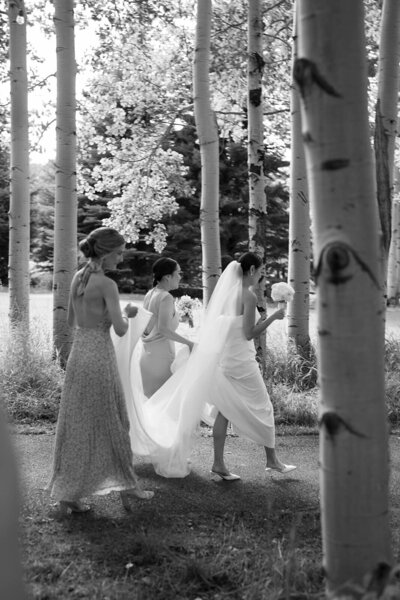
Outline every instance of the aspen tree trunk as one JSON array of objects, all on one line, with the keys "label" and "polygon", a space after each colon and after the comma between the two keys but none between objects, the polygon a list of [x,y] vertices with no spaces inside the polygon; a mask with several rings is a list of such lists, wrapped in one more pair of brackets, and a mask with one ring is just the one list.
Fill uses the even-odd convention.
[{"label": "aspen tree trunk", "polygon": [[[375,153],[377,180],[377,192],[383,235],[383,275],[384,281],[388,275],[388,301],[392,302],[396,299],[390,295],[394,285],[393,277],[394,271],[391,269],[389,282],[389,271],[387,274],[388,257],[391,238],[394,233],[393,228],[397,226],[392,221],[393,175],[395,143],[397,132],[400,47],[400,2],[396,0],[383,0],[380,36],[378,71],[378,92],[376,108],[375,141]],[[395,254],[396,241],[393,248]],[[394,258],[392,255],[391,261],[392,265]]]},{"label": "aspen tree trunk", "polygon": [[77,267],[77,204],[76,181],[76,109],[75,92],[76,70],[74,40],[74,0],[55,0],[54,4],[55,8],[54,19],[56,29],[57,51],[57,124],[56,171],[54,253],[53,302],[53,340],[62,364],[66,364],[72,340],[72,333],[67,323],[68,298],[71,281]]},{"label": "aspen tree trunk", "polygon": [[391,241],[388,262],[387,293],[388,304],[394,305],[398,305],[399,281],[399,263],[400,241],[400,207],[399,198],[395,196],[396,192],[393,188],[392,209],[392,228]]},{"label": "aspen tree trunk", "polygon": [[9,53],[10,57],[11,105],[11,147],[10,170],[10,200],[9,223],[10,230],[9,243],[9,287],[10,319],[13,324],[20,323],[27,327],[29,323],[29,296],[30,286],[29,263],[30,237],[29,161],[28,116],[28,92],[26,54],[27,50],[26,31],[26,14],[23,0],[10,0],[8,6],[8,13],[10,32],[10,42]]},{"label": "aspen tree trunk", "polygon": [[396,228],[396,232],[391,241],[394,247],[394,255],[392,259],[395,264],[394,283],[394,296],[396,299],[396,304],[398,304],[400,289],[400,170],[395,164],[394,169],[393,201],[394,214],[393,217],[394,221],[397,225]]},{"label": "aspen tree trunk", "polygon": [[[290,176],[290,201],[288,273],[289,283],[296,292],[288,307],[288,336],[293,341],[297,351],[303,356],[308,356],[310,348],[309,329],[309,301],[310,279],[310,257],[311,253],[310,240],[310,219],[306,167],[301,127],[300,99],[296,86],[292,85],[291,90],[291,153]],[[293,64],[297,57],[297,28],[296,21],[297,7],[295,2],[294,13],[293,59]]]},{"label": "aspen tree trunk", "polygon": [[[249,216],[248,220],[249,240],[249,250],[260,255],[263,261],[268,260],[266,256],[266,250],[267,207],[265,190],[264,163],[265,152],[264,145],[262,82],[264,66],[262,36],[263,26],[261,0],[250,0],[248,4],[248,61],[247,68],[248,90],[247,106],[248,112],[248,161],[249,183]],[[266,338],[265,334],[254,339],[259,364],[264,375],[266,367]],[[267,307],[265,293],[265,268],[263,277],[257,290],[257,303],[259,311],[266,317]]]},{"label": "aspen tree trunk", "polygon": [[359,0],[299,0],[299,57],[295,62],[294,75],[300,90],[302,102],[302,122],[310,196],[318,295],[318,356],[321,391],[320,462],[323,551],[328,589],[334,590],[350,578],[358,582],[380,562],[392,562],[388,518],[388,446],[384,383],[384,323],[381,300],[380,228],[375,192],[375,177],[369,135],[363,1]]},{"label": "aspen tree trunk", "polygon": [[197,15],[193,72],[194,100],[194,113],[200,148],[202,173],[201,174],[201,198],[200,215],[202,254],[202,266],[203,296],[204,306],[208,303],[221,271],[221,258],[219,224],[219,139],[216,118],[211,106],[209,80],[209,67],[212,7],[211,0],[197,0]]}]

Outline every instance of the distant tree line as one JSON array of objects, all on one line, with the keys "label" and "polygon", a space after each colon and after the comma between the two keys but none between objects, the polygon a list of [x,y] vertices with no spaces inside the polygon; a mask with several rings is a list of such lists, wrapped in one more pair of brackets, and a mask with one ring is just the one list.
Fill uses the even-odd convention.
[{"label": "distant tree line", "polygon": [[[201,252],[199,219],[200,197],[200,158],[194,122],[189,116],[181,129],[172,131],[163,142],[164,146],[182,155],[187,171],[185,176],[190,194],[176,194],[176,201],[179,207],[176,213],[163,221],[168,234],[167,244],[162,254],[176,259],[180,264],[184,274],[183,285],[201,289]],[[229,138],[220,137],[220,213],[221,247],[224,263],[247,249],[248,239],[248,174],[246,141],[244,135],[241,143]],[[45,165],[33,165],[31,171],[31,238],[32,284],[50,288],[53,256],[54,206],[54,164],[50,162]],[[265,170],[267,181],[265,192],[268,200],[268,245],[267,274],[270,283],[286,277],[288,249],[288,197],[286,163],[278,154],[266,147]],[[145,232],[137,244],[127,246],[126,256],[118,275],[119,290],[126,292],[141,292],[151,285],[151,265],[160,255],[144,241]],[[7,148],[0,148],[0,277],[3,285],[7,285],[9,180],[8,170],[9,158]],[[102,192],[92,201],[84,194],[78,194],[78,234],[81,239],[94,228],[102,225],[102,221],[110,215],[107,204],[110,199],[106,192]],[[96,152],[94,148],[90,161],[96,161]]]}]

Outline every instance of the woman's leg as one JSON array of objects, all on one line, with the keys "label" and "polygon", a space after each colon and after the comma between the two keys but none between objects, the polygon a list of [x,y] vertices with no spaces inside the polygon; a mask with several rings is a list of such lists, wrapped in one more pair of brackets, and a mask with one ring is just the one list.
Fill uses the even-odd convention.
[{"label": "woman's leg", "polygon": [[286,473],[291,471],[297,468],[293,465],[287,465],[280,461],[276,454],[275,448],[265,446],[266,458],[266,466],[267,470],[270,469],[276,470],[280,472]]},{"label": "woman's leg", "polygon": [[227,431],[228,421],[219,411],[215,420],[213,428],[214,461],[212,469],[213,471],[224,474],[228,474],[229,472],[226,468],[224,461],[224,449]]}]

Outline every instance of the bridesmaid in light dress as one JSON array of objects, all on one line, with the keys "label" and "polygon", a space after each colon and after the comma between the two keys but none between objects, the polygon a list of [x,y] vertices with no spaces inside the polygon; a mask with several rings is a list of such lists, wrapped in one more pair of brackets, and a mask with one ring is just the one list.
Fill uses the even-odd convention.
[{"label": "bridesmaid in light dress", "polygon": [[179,264],[171,258],[162,257],[155,262],[152,269],[154,278],[153,287],[144,298],[143,307],[153,313],[153,315],[142,336],[143,345],[140,360],[140,365],[144,394],[149,398],[171,377],[171,366],[175,357],[175,342],[188,345],[190,351],[193,347],[193,342],[175,332],[179,324],[179,319],[175,310],[174,299],[170,291],[178,288],[181,277],[181,272]]},{"label": "bridesmaid in light dress", "polygon": [[80,249],[88,260],[86,266],[77,272],[72,281],[69,301],[68,324],[76,327],[73,344],[67,365],[57,425],[52,477],[49,486],[51,494],[59,503],[63,513],[84,512],[90,508],[80,501],[91,494],[103,494],[119,490],[124,508],[130,509],[129,499],[132,495],[146,500],[153,496],[153,492],[141,490],[134,468],[129,431],[129,423],[125,399],[117,367],[115,352],[110,333],[111,324],[118,336],[123,336],[128,328],[128,319],[135,317],[138,308],[128,303],[121,312],[117,284],[105,275],[105,270],[114,270],[121,261],[125,244],[124,238],[113,228],[98,228],[80,243]]}]

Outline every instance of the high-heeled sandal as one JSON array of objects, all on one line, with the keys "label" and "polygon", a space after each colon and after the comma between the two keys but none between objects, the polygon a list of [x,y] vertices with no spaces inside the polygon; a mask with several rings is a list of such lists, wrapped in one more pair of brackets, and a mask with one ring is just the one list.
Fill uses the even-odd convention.
[{"label": "high-heeled sandal", "polygon": [[140,499],[149,500],[153,498],[155,492],[151,491],[143,490],[139,488],[133,488],[129,490],[125,490],[120,492],[121,501],[125,510],[131,511],[130,499],[133,497]]},{"label": "high-heeled sandal", "polygon": [[60,510],[63,515],[68,515],[74,513],[84,513],[90,511],[91,507],[78,501],[60,501],[59,504]]},{"label": "high-heeled sandal", "polygon": [[237,481],[241,480],[241,477],[235,474],[231,473],[224,473],[211,469],[210,473],[219,477],[225,481]]},{"label": "high-heeled sandal", "polygon": [[265,470],[267,472],[276,471],[281,474],[286,474],[298,468],[294,465],[289,465],[283,464],[283,466],[281,467],[266,467]]}]

